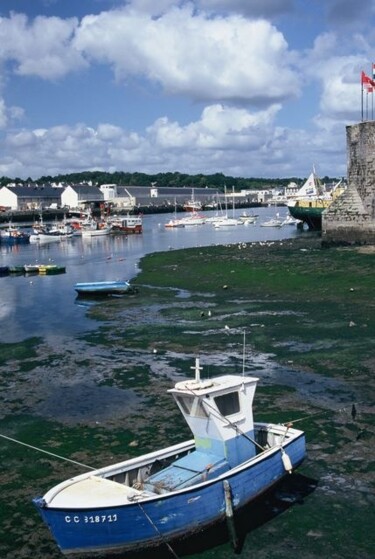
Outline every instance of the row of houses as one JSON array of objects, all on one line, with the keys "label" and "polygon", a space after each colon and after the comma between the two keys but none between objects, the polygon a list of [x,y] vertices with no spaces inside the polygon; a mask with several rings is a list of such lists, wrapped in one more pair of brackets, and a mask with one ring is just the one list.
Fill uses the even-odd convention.
[{"label": "row of houses", "polygon": [[[0,207],[14,211],[21,210],[40,210],[48,208],[63,208],[83,210],[91,206],[99,206],[107,203],[121,210],[130,211],[138,207],[163,206],[182,206],[188,201],[193,199],[201,202],[202,206],[215,205],[224,196],[215,189],[209,188],[177,188],[171,187],[141,186],[136,187],[111,184],[106,184],[99,187],[91,184],[74,184],[63,187],[57,187],[49,184],[40,186],[40,185],[31,184],[22,186],[18,185],[11,185],[0,187]],[[234,196],[244,204],[263,202],[264,192],[244,192],[233,195],[228,193],[228,197]]]}]

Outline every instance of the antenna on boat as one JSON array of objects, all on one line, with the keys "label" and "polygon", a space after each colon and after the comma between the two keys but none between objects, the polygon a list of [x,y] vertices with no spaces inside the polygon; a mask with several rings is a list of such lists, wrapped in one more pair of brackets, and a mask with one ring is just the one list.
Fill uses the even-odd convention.
[{"label": "antenna on boat", "polygon": [[243,335],[243,368],[242,373],[244,377],[245,375],[245,359],[246,341],[246,330],[244,330]]},{"label": "antenna on boat", "polygon": [[202,366],[201,368],[199,362],[199,357],[196,357],[195,362],[195,366],[190,368],[193,369],[195,372],[195,378],[196,382],[200,382],[200,371],[202,370]]},{"label": "antenna on boat", "polygon": [[244,328],[243,337],[243,356],[242,375],[243,379],[241,389],[243,392],[245,388],[244,386],[245,368],[245,363],[246,345],[246,331]]}]

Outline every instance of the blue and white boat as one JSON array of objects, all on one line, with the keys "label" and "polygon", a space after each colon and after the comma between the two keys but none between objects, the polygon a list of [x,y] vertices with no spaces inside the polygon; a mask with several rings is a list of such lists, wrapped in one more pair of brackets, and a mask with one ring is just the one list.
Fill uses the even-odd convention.
[{"label": "blue and white boat", "polygon": [[225,375],[201,381],[199,359],[195,364],[195,379],[180,381],[170,391],[193,434],[193,439],[135,458],[85,473],[64,481],[33,501],[52,533],[63,555],[85,554],[94,557],[167,545],[171,549],[173,544],[223,520],[235,519],[236,511],[268,490],[303,462],[305,455],[305,434],[288,424],[253,423],[252,404],[258,378],[241,375]]},{"label": "blue and white boat", "polygon": [[102,281],[96,282],[76,283],[73,288],[77,291],[78,295],[112,295],[130,293],[134,292],[135,288],[128,282],[124,280],[123,281],[117,280],[119,281]]}]

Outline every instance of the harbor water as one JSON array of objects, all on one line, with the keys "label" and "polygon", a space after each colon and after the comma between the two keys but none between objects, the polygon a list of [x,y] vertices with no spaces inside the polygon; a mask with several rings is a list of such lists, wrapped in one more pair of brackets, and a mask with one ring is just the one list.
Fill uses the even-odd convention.
[{"label": "harbor water", "polygon": [[[8,343],[18,342],[30,336],[40,336],[50,339],[63,336],[73,336],[97,325],[86,316],[86,308],[77,304],[74,283],[81,282],[116,280],[131,280],[138,274],[140,261],[143,256],[154,252],[204,246],[273,241],[292,237],[301,234],[295,226],[287,225],[280,227],[262,227],[262,223],[275,216],[275,208],[254,208],[258,217],[255,224],[233,226],[216,229],[209,223],[197,226],[172,229],[163,227],[174,215],[170,214],[145,215],[143,221],[143,233],[139,235],[111,235],[102,237],[82,238],[78,236],[61,242],[34,244],[8,244],[4,243],[0,245],[0,266],[15,266],[29,264],[58,264],[66,267],[66,274],[51,276],[6,276],[0,278],[0,318],[3,325],[1,337],[3,342]],[[287,208],[277,208],[282,220],[288,213]],[[206,216],[213,216],[213,212],[206,212]],[[242,213],[237,210],[236,215]]]}]

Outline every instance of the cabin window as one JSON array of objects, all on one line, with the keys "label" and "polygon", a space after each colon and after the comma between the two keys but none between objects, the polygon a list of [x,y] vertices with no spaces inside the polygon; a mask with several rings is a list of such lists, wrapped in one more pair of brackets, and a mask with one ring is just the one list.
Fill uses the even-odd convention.
[{"label": "cabin window", "polygon": [[215,397],[215,402],[220,412],[223,416],[227,416],[232,415],[240,411],[240,405],[238,391],[234,392]]},{"label": "cabin window", "polygon": [[187,396],[178,396],[177,400],[185,414],[195,417],[203,417],[207,419],[208,415],[204,407],[200,398],[192,396]]},{"label": "cabin window", "polygon": [[190,415],[194,399],[192,396],[178,396],[177,400],[185,414]]}]

